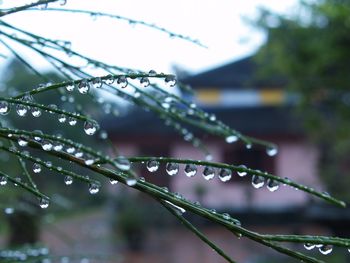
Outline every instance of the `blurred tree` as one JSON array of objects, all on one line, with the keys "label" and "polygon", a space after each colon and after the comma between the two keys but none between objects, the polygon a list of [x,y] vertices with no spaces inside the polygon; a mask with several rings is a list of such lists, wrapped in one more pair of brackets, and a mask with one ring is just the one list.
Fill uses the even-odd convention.
[{"label": "blurred tree", "polygon": [[350,81],[350,65],[349,61],[350,53],[350,1],[338,0],[326,0],[322,1],[314,1],[302,2],[296,15],[287,18],[270,12],[266,10],[261,10],[259,18],[255,25],[267,32],[268,36],[266,44],[259,49],[256,59],[260,67],[259,77],[273,74],[278,75],[286,80],[287,85],[290,90],[300,95],[298,111],[304,119],[308,133],[318,144],[321,150],[320,168],[322,179],[326,182],[329,191],[336,193],[343,198],[350,200],[350,194],[347,188],[350,186],[349,167],[350,139],[350,91],[349,87]]}]

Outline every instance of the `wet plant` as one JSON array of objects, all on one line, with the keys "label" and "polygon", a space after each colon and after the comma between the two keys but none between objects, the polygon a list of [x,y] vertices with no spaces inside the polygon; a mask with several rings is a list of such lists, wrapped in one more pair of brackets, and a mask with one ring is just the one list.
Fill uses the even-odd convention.
[{"label": "wet plant", "polygon": [[[247,136],[224,124],[214,116],[202,110],[193,103],[169,91],[169,88],[176,87],[189,92],[190,88],[183,84],[172,74],[160,73],[150,69],[146,71],[127,68],[98,61],[73,49],[69,41],[52,39],[30,32],[2,20],[0,22],[0,44],[26,67],[42,80],[43,84],[36,87],[30,87],[24,92],[16,92],[12,95],[0,97],[1,126],[0,131],[0,151],[17,160],[22,173],[18,175],[0,168],[0,185],[2,189],[15,186],[33,195],[41,209],[50,209],[50,193],[36,184],[36,178],[46,171],[50,171],[60,176],[67,187],[79,181],[86,184],[86,191],[93,195],[98,195],[103,189],[103,185],[106,179],[117,187],[131,187],[148,195],[158,202],[186,227],[228,262],[236,262],[182,215],[188,211],[206,219],[231,231],[234,237],[244,237],[290,257],[305,262],[324,262],[308,254],[306,250],[296,251],[284,245],[297,243],[309,250],[317,249],[324,255],[331,253],[334,246],[341,247],[346,250],[350,248],[350,239],[324,236],[282,235],[261,234],[246,228],[242,222],[226,213],[219,213],[209,207],[203,206],[194,200],[185,199],[181,193],[174,193],[160,185],[155,185],[140,177],[133,166],[144,165],[150,173],[155,172],[165,166],[164,176],[201,176],[210,187],[211,180],[217,179],[224,183],[236,178],[250,176],[252,187],[257,188],[265,187],[272,192],[283,191],[282,187],[292,187],[336,206],[345,207],[346,203],[328,194],[286,178],[247,167],[243,164],[229,164],[212,162],[210,152],[203,141],[194,134],[193,129],[199,129],[230,144],[240,142],[246,145],[247,151],[253,147],[264,147],[268,156],[278,155],[278,146],[270,142]],[[168,157],[141,156],[125,157],[119,152],[118,145],[112,144],[99,121],[103,115],[112,113],[113,105],[105,102],[106,93],[110,97],[119,99],[130,105],[152,112],[181,135],[185,141],[203,152],[203,160],[180,159]],[[84,10],[72,10],[61,7],[67,1],[53,0],[42,0],[25,5],[0,10],[0,17],[6,17],[19,12],[49,12],[74,13],[78,15],[102,16],[152,28],[172,37],[191,42],[196,45],[203,46],[200,42],[191,38],[148,23],[116,15]],[[59,82],[53,81],[39,71],[16,50],[16,46],[22,46],[49,62],[63,80]],[[82,135],[75,138],[42,131],[45,125],[39,119],[48,115],[54,125],[65,125],[78,131]],[[12,115],[24,119],[31,116],[38,120],[36,130],[18,127],[7,117]],[[57,99],[57,93],[62,101],[70,101],[70,107],[65,108],[40,100],[42,93]],[[105,146],[103,151],[96,150],[91,144],[79,141],[82,136],[89,136],[91,140],[99,138]],[[88,103],[83,104],[77,103],[75,97],[86,96]],[[69,169],[59,166],[60,162],[65,162],[78,169]],[[13,257],[13,252],[5,251],[0,256],[8,258]],[[93,75],[86,65],[102,73]],[[25,256],[34,251],[27,250],[16,255]],[[83,66],[75,63],[76,59],[85,62]],[[84,171],[90,171],[94,176],[86,176]],[[37,256],[43,256],[44,250],[40,250]]]}]

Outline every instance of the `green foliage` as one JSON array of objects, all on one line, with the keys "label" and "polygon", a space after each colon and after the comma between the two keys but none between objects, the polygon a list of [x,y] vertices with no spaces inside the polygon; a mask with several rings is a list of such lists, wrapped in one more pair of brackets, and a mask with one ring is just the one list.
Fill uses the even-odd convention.
[{"label": "green foliage", "polygon": [[256,57],[261,69],[260,76],[277,75],[286,80],[288,88],[300,96],[299,113],[303,118],[311,139],[319,143],[322,154],[320,162],[320,170],[323,178],[331,192],[336,192],[341,197],[350,200],[348,188],[350,184],[348,164],[350,151],[350,97],[349,89],[350,77],[349,51],[350,39],[349,31],[350,27],[350,1],[328,0],[324,1],[314,1],[302,4],[297,14],[289,18],[270,13],[265,10],[261,11],[257,26],[265,30],[268,35],[267,43],[261,47]]},{"label": "green foliage", "polygon": [[[150,172],[155,172],[161,164],[166,166],[166,173],[170,176],[175,176],[179,171],[179,164],[185,166],[185,174],[189,177],[195,176],[198,167],[204,167],[203,178],[210,181],[216,174],[223,184],[232,178],[234,172],[242,176],[250,176],[255,187],[262,187],[266,182],[270,191],[276,191],[280,184],[292,187],[313,196],[340,207],[345,207],[346,203],[326,193],[321,192],[288,179],[240,165],[233,165],[200,160],[179,159],[167,157],[137,156],[123,157],[109,140],[107,134],[100,136],[103,140],[97,142],[96,136],[100,128],[97,121],[102,115],[111,113],[110,107],[106,112],[104,94],[145,110],[153,112],[182,135],[185,141],[202,151],[209,157],[203,142],[192,133],[191,129],[200,129],[229,143],[239,141],[249,147],[265,147],[269,156],[277,155],[277,147],[272,143],[247,136],[231,128],[197,107],[193,102],[188,101],[168,91],[169,86],[184,89],[184,85],[178,82],[173,74],[158,73],[154,71],[132,70],[93,59],[71,48],[69,41],[55,40],[34,34],[0,20],[0,43],[24,65],[39,78],[54,82],[38,86],[35,79],[27,82],[28,77],[20,78],[16,71],[8,76],[8,85],[0,101],[3,125],[0,129],[0,151],[8,155],[12,162],[18,165],[18,170],[9,169],[3,162],[0,167],[0,180],[1,188],[17,188],[19,195],[23,192],[28,193],[43,210],[57,206],[53,197],[58,190],[53,186],[65,183],[70,188],[73,180],[80,183],[71,197],[66,191],[65,196],[75,199],[82,193],[82,185],[89,194],[96,195],[108,179],[113,186],[118,183],[143,193],[170,212],[170,214],[227,261],[235,262],[184,216],[187,211],[225,228],[232,233],[234,237],[244,237],[292,258],[306,262],[320,263],[324,261],[290,248],[283,243],[300,244],[307,243],[318,246],[321,253],[328,254],[334,245],[345,250],[350,247],[350,239],[322,236],[280,235],[271,235],[258,233],[247,228],[237,219],[226,213],[221,213],[203,206],[195,200],[188,200],[179,193],[175,193],[163,186],[155,185],[138,176],[134,165],[146,165]],[[117,221],[128,238],[133,239],[134,233],[143,234],[145,223],[155,223],[159,227],[159,223],[150,215],[145,218],[145,213],[150,213],[150,206],[146,212],[138,200],[124,194],[127,199],[119,205],[125,208]],[[59,77],[42,74],[11,47],[13,43],[21,45],[36,55],[43,57],[52,65]],[[192,39],[143,22],[114,15],[81,10],[50,9],[59,12],[71,12],[120,19],[150,27],[175,37],[198,44]],[[0,18],[27,10],[45,12],[48,4],[57,0],[43,0],[26,5],[0,10]],[[60,177],[60,183],[48,176],[41,182],[29,168],[35,163],[48,173],[52,173]],[[74,59],[82,60],[103,74],[94,77],[84,66],[74,64]],[[26,122],[24,116],[34,109],[42,110],[41,123],[35,117]],[[62,119],[60,122],[76,127],[61,128],[58,136],[56,128],[60,123],[52,124],[52,120]],[[9,262],[20,259],[11,251],[2,255]],[[22,92],[7,92],[12,85],[25,88]],[[73,96],[75,100],[67,104],[62,102],[62,97]],[[290,67],[295,70],[297,75],[302,73],[291,60]],[[310,74],[319,68],[310,64]],[[309,60],[306,50],[298,52]],[[197,195],[203,194],[204,188],[197,188]],[[32,130],[38,126],[42,128],[44,132]],[[315,94],[316,86],[308,94]],[[276,49],[281,51],[283,46],[277,45]],[[287,23],[288,28],[296,25]],[[43,10],[35,9],[42,5]],[[51,105],[54,100],[57,106]]]}]

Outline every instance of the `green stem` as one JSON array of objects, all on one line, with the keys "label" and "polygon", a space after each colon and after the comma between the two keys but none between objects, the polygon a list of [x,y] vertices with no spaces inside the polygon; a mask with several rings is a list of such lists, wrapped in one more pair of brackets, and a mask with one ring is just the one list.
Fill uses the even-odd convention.
[{"label": "green stem", "polygon": [[214,250],[227,261],[231,263],[235,263],[227,254],[212,242],[199,230],[192,224],[176,211],[167,203],[162,200],[157,200],[174,216],[188,229],[192,232],[204,242]]}]

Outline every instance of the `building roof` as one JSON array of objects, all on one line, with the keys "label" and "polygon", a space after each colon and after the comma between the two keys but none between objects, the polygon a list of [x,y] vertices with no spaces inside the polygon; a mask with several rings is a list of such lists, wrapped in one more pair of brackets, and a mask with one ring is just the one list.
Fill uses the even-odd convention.
[{"label": "building roof", "polygon": [[187,77],[180,80],[183,82],[190,85],[195,89],[227,88],[252,88],[252,87],[257,89],[262,88],[278,88],[283,86],[286,82],[283,78],[276,76],[260,77],[256,74],[259,66],[255,61],[253,55],[248,57],[244,58],[222,66],[209,70],[202,73]]}]

